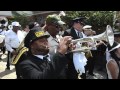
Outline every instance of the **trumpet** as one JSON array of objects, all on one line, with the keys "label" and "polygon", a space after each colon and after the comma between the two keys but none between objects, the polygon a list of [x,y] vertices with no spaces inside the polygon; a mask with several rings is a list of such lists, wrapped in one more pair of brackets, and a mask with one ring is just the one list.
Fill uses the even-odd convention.
[{"label": "trumpet", "polygon": [[[93,46],[97,46],[97,44],[95,42],[103,40],[107,42],[112,46],[114,42],[114,34],[112,29],[110,25],[107,25],[106,27],[106,31],[101,34],[93,36],[91,36],[83,38],[72,40],[71,43],[75,44],[80,43],[78,48],[77,48],[73,50],[68,52],[86,52],[90,51],[93,47],[88,46],[90,45],[86,46],[82,46],[82,43],[85,43],[92,42],[96,44]],[[58,39],[59,41],[61,37],[57,37]]]},{"label": "trumpet", "polygon": [[[101,34],[98,35],[95,35],[95,36],[90,36],[91,37],[81,38],[81,39],[72,40],[72,43],[78,43],[79,42],[79,43],[84,43],[84,42],[96,42],[96,41],[100,41],[103,40],[107,42],[112,46],[114,42],[114,34],[112,29],[110,25],[107,25],[107,27],[106,27],[106,31]],[[72,52],[76,52],[76,51],[83,51],[86,52],[92,49],[93,48],[88,46],[87,47],[81,47],[74,50],[72,50]],[[96,44],[96,43],[95,43]],[[96,46],[96,45],[95,46]]]},{"label": "trumpet", "polygon": [[24,40],[27,34],[24,36],[24,38],[19,46],[16,50],[16,51],[18,54],[17,55],[13,55],[12,59],[11,60],[11,64],[15,65],[15,63],[16,65],[23,53],[24,53],[30,50],[28,48],[24,46]]}]

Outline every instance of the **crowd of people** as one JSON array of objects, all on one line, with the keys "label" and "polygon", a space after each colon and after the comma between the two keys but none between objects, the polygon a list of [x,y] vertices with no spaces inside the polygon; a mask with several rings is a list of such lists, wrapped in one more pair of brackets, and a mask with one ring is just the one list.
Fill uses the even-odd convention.
[{"label": "crowd of people", "polygon": [[[120,46],[119,44],[118,37],[115,37],[115,41],[113,45],[114,46],[110,46],[108,42],[103,40],[90,42],[78,42],[74,43],[71,41],[78,39],[95,36],[96,32],[93,30],[91,25],[87,25],[85,21],[87,19],[83,17],[74,18],[76,19],[71,20],[71,28],[65,28],[66,24],[57,14],[52,14],[54,15],[48,15],[45,20],[45,24],[42,28],[37,22],[31,22],[27,25],[25,29],[21,30],[21,26],[22,27],[18,21],[15,21],[11,23],[11,28],[6,28],[4,24],[0,26],[0,35],[4,35],[5,37],[3,45],[0,47],[4,55],[5,51],[8,51],[6,68],[10,71],[10,66],[12,57],[18,55],[22,52],[17,52],[21,49],[20,47],[22,42],[24,44],[23,48],[24,47],[28,48],[28,51],[25,51],[20,57],[15,65],[15,67],[17,79],[77,79],[81,78],[82,79],[86,79],[86,77],[87,71],[90,76],[95,76],[93,70],[94,72],[95,65],[98,60],[100,62],[98,66],[101,70],[105,68],[107,72],[106,74],[109,80],[110,79],[119,79],[120,77],[120,59],[120,49],[119,51]],[[80,48],[80,46],[92,47],[91,48],[88,52],[80,51],[72,52],[72,50],[76,50],[76,48]],[[104,64],[105,61],[105,66]]]}]

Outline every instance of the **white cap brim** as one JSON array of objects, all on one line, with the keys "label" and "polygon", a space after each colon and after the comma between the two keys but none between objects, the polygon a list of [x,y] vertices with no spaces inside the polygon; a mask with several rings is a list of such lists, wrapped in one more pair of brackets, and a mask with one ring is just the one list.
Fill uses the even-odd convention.
[{"label": "white cap brim", "polygon": [[89,25],[86,25],[82,28],[85,29],[91,29],[93,27]]},{"label": "white cap brim", "polygon": [[20,22],[12,22],[12,26],[22,26],[18,23]]}]

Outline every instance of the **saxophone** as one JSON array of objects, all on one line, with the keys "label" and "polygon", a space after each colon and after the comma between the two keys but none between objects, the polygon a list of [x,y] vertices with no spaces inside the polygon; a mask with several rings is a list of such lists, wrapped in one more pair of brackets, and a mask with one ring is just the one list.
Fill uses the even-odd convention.
[{"label": "saxophone", "polygon": [[[24,46],[24,38],[23,40],[17,49],[16,48],[17,55],[13,55],[11,62],[11,64],[15,65],[17,63],[20,58],[22,54],[29,50],[28,48]],[[25,37],[27,35],[26,33]]]}]

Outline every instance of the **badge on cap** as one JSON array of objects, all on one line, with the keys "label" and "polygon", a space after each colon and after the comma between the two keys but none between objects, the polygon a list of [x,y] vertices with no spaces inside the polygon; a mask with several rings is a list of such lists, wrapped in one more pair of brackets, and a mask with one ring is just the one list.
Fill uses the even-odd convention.
[{"label": "badge on cap", "polygon": [[40,37],[40,36],[44,35],[44,31],[38,31],[40,32],[35,32],[36,37]]}]

